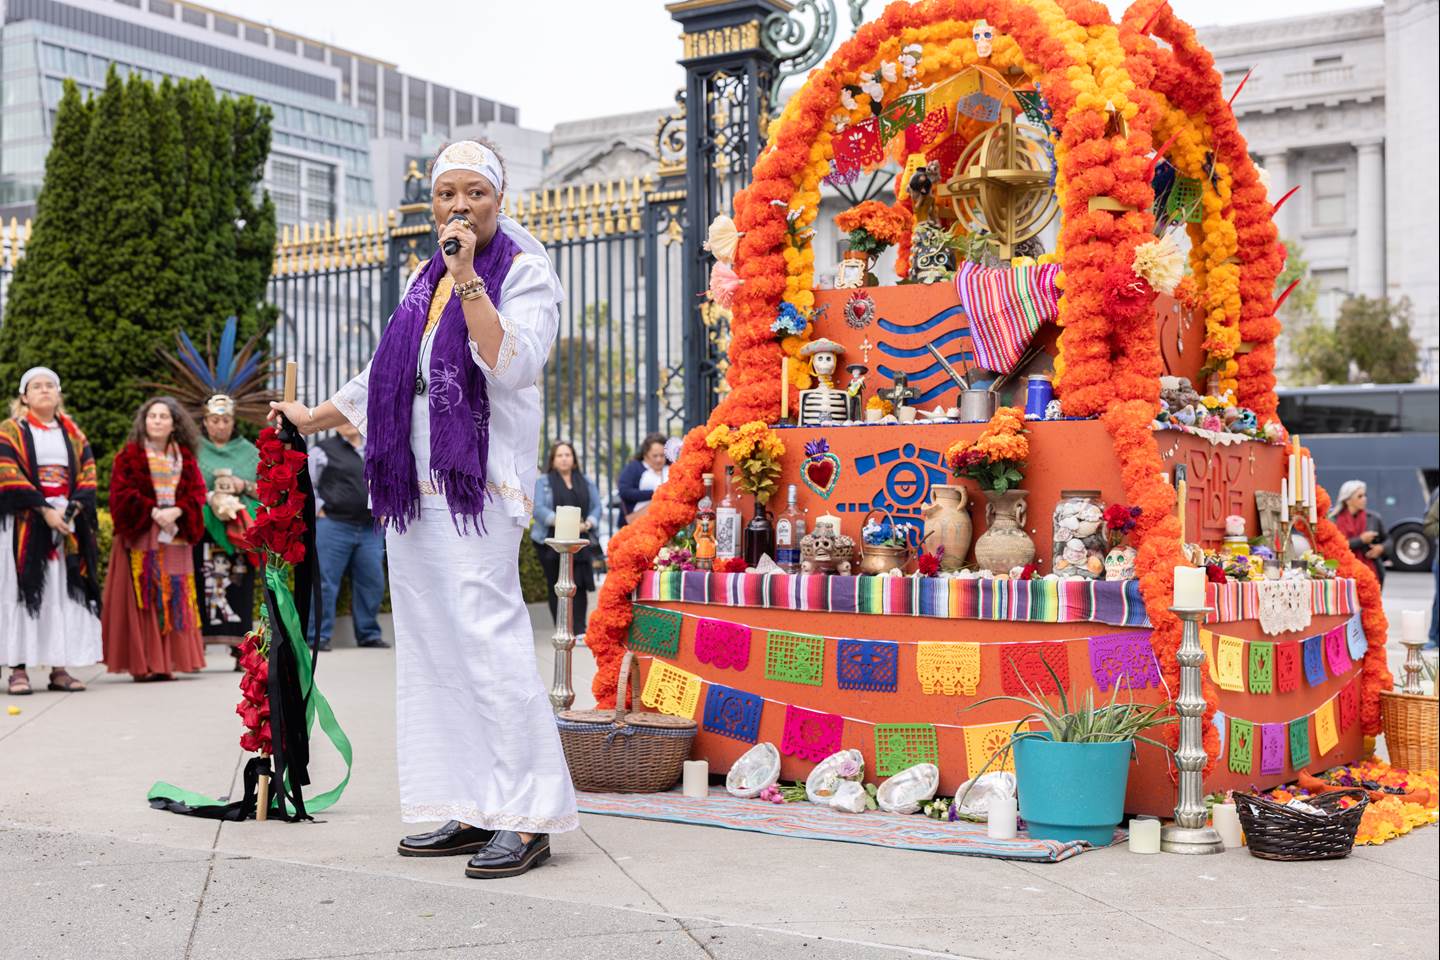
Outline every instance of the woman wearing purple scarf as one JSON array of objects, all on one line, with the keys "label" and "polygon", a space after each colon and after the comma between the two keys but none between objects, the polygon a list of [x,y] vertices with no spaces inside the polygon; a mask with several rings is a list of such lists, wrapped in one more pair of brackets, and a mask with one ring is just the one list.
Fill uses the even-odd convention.
[{"label": "woman wearing purple scarf", "polygon": [[365,435],[365,470],[374,515],[385,527],[396,638],[398,772],[404,822],[449,821],[439,829],[401,839],[398,853],[408,856],[472,855],[465,872],[477,879],[517,875],[550,857],[549,834],[578,828],[574,793],[533,649],[532,630],[521,592],[518,564],[520,540],[530,520],[542,418],[539,380],[557,331],[563,291],[543,247],[517,223],[499,212],[504,188],[503,164],[489,145],[463,140],[443,149],[432,165],[432,207],[442,250],[419,267],[386,329],[370,366],[329,400],[310,410],[298,403],[274,404],[306,435],[350,421]]}]

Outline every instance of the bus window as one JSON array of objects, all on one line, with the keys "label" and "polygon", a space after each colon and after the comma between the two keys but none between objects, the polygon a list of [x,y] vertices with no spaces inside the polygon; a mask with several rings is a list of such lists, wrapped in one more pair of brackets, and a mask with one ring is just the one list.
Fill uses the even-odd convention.
[{"label": "bus window", "polygon": [[1440,404],[1434,391],[1421,391],[1402,393],[1401,428],[1403,432],[1435,435],[1440,429]]},{"label": "bus window", "polygon": [[1399,430],[1399,397],[1395,391],[1335,392],[1326,391],[1306,395],[1299,421],[1303,426],[1291,428],[1292,432],[1329,434],[1344,433],[1393,433]]}]

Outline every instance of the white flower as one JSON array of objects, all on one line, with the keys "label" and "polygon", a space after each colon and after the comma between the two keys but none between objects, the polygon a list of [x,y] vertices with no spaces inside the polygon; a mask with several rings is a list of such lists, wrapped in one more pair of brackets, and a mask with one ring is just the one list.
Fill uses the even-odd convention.
[{"label": "white flower", "polygon": [[884,80],[889,83],[894,83],[898,78],[897,65],[891,61],[882,61],[880,69],[880,73]]},{"label": "white flower", "polygon": [[860,85],[862,91],[869,96],[877,104],[883,101],[884,92],[884,88],[882,84],[874,80],[865,80]]},{"label": "white flower", "polygon": [[849,111],[857,110],[858,106],[851,91],[847,88],[842,88],[840,95],[840,101],[842,106]]},{"label": "white flower", "polygon": [[1172,236],[1168,234],[1140,245],[1136,249],[1132,267],[1135,275],[1146,280],[1152,288],[1161,293],[1172,294],[1184,275],[1184,258]]}]

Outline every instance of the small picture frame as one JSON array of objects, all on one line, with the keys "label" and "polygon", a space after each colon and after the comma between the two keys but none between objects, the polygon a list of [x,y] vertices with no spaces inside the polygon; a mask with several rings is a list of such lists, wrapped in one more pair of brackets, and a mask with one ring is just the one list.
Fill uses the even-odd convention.
[{"label": "small picture frame", "polygon": [[866,262],[862,260],[846,258],[841,260],[837,268],[835,283],[835,289],[851,289],[862,288],[865,284]]}]

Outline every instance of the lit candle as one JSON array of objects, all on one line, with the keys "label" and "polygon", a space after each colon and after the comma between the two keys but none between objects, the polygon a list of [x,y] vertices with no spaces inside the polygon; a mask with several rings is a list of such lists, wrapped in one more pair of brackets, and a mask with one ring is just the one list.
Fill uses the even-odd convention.
[{"label": "lit candle", "polygon": [[1129,821],[1129,838],[1128,843],[1130,852],[1141,854],[1156,854],[1160,853],[1161,825],[1159,819],[1149,818],[1143,819],[1133,819]]},{"label": "lit candle", "polygon": [[989,804],[987,822],[987,836],[992,839],[1014,839],[1017,835],[1017,821],[1018,817],[1017,800],[1014,796],[993,796]]},{"label": "lit candle", "polygon": [[1236,805],[1232,803],[1215,804],[1212,810],[1212,818],[1214,827],[1219,834],[1225,848],[1230,849],[1242,846],[1243,838],[1241,826]]},{"label": "lit candle", "polygon": [[1173,606],[1183,609],[1200,609],[1206,607],[1206,572],[1202,567],[1178,566],[1174,568],[1174,585]]},{"label": "lit candle", "polygon": [[682,792],[685,797],[695,799],[703,799],[707,797],[709,792],[709,778],[708,762],[703,760],[686,760],[683,766],[683,781]]},{"label": "lit candle", "polygon": [[563,505],[556,508],[555,532],[554,537],[558,540],[564,540],[575,541],[580,539],[581,512],[578,506]]},{"label": "lit candle", "polygon": [[1402,639],[1404,643],[1419,644],[1425,642],[1426,613],[1421,610],[1406,609],[1401,611]]},{"label": "lit candle", "polygon": [[1298,499],[1300,486],[1299,469],[1298,457],[1292,453],[1288,459],[1288,478],[1290,488]]},{"label": "lit candle", "polygon": [[1289,523],[1290,495],[1290,489],[1288,479],[1282,479],[1281,502],[1281,523]]},{"label": "lit candle", "polygon": [[782,357],[780,396],[780,421],[787,420],[789,411],[788,404],[789,356]]}]

